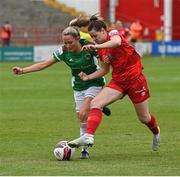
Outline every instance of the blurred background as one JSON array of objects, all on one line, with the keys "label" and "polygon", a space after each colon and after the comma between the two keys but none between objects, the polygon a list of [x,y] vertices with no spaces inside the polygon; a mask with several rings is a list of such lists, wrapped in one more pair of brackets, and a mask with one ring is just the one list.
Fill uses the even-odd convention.
[{"label": "blurred background", "polygon": [[[82,14],[91,15],[98,13],[101,18],[106,21],[109,28],[115,28],[120,30],[126,36],[129,41],[133,43],[141,55],[180,55],[180,45],[178,41],[180,41],[180,21],[178,18],[180,15],[180,0],[139,0],[137,1],[131,0],[57,0],[1,0],[0,3],[0,52],[0,60],[20,60],[24,59],[33,60],[33,58],[39,58],[40,60],[53,50],[60,44],[62,44],[61,33],[65,27],[67,27],[70,20]],[[37,53],[43,53],[40,57]],[[24,56],[20,51],[24,51]],[[16,55],[10,54],[12,53],[16,52]]]}]

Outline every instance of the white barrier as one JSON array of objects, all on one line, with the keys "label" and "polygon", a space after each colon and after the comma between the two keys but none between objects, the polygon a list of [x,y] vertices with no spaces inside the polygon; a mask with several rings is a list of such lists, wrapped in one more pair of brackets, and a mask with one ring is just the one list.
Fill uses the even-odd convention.
[{"label": "white barrier", "polygon": [[152,43],[148,42],[146,43],[135,43],[134,45],[136,50],[141,56],[146,55],[150,55],[152,52]]},{"label": "white barrier", "polygon": [[[37,62],[42,61],[46,59],[54,57],[53,56],[53,52],[60,48],[61,48],[62,45],[50,45],[46,46],[34,46],[34,61]],[[137,51],[141,56],[146,55],[148,55],[152,53],[152,43],[135,43],[135,45],[134,45]]]},{"label": "white barrier", "polygon": [[50,45],[48,46],[34,46],[34,61],[37,62],[42,61],[46,59],[54,57],[53,56],[53,52],[55,52],[59,47],[60,49],[61,45]]}]

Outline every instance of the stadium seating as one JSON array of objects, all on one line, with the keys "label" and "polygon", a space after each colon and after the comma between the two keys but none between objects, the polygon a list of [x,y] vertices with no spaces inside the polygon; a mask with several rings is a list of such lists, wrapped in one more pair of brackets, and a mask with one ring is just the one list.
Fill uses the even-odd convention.
[{"label": "stadium seating", "polygon": [[3,0],[2,2],[1,0],[0,13],[0,27],[5,21],[9,21],[12,24],[13,28],[13,33],[11,45],[19,46],[24,46],[44,44],[56,44],[60,42],[60,34],[62,30],[66,27],[71,19],[75,18],[70,15],[61,11],[61,10],[45,4],[43,0],[20,0],[16,1],[10,0]]}]

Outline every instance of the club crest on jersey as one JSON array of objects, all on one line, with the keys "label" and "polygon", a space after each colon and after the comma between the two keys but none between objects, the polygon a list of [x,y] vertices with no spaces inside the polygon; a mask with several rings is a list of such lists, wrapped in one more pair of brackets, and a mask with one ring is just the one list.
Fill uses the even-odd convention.
[{"label": "club crest on jersey", "polygon": [[91,55],[92,54],[88,53],[84,55],[84,58],[87,60],[91,59]]},{"label": "club crest on jersey", "polygon": [[112,30],[109,32],[109,36],[118,35],[120,33],[116,30]]}]

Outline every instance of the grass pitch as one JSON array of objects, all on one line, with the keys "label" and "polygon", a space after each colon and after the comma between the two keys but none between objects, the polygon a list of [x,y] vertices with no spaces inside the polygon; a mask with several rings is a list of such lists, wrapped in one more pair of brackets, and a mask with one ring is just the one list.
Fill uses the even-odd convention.
[{"label": "grass pitch", "polygon": [[31,64],[26,62],[1,62],[0,65],[0,176],[7,176],[75,176],[94,176],[92,175],[101,176],[131,176],[147,176],[151,175],[172,176],[180,176],[180,76],[180,58],[176,57],[169,57],[165,58],[157,57],[143,57],[144,71],[147,77],[151,94],[150,105],[150,110],[155,116],[161,128],[161,146],[159,152],[152,152],[151,148],[152,136],[149,130],[136,119],[136,115],[133,107],[127,96],[122,100],[111,105],[112,112],[112,116],[108,118],[104,116],[103,121],[96,134],[95,139],[95,145],[90,150],[91,160],[79,160],[80,149],[77,149],[73,160],[69,161],[57,161],[54,157],[53,153],[54,145],[60,140],[70,140],[79,136],[79,127],[74,108],[73,94],[70,83],[71,74],[68,68],[63,64],[58,64],[38,73],[27,74],[20,76],[16,76],[12,74],[11,69],[14,65],[25,66]]}]

